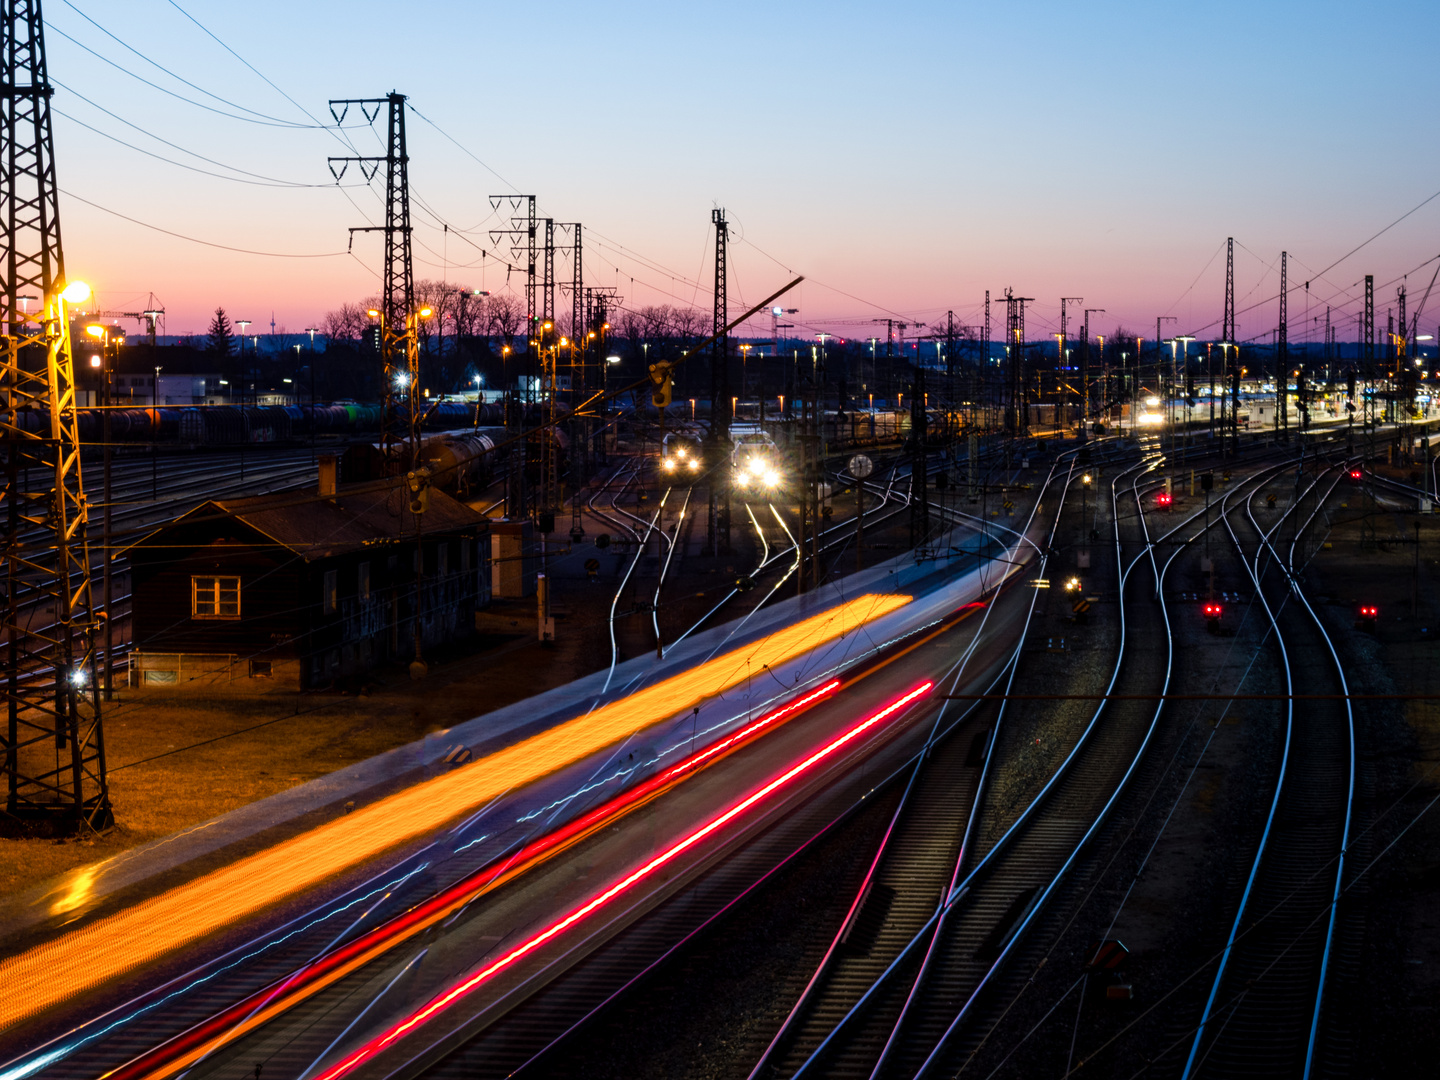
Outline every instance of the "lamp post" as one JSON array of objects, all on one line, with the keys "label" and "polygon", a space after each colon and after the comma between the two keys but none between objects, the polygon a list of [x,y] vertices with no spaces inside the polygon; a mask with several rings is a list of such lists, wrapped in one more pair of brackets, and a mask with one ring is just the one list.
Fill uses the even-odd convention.
[{"label": "lamp post", "polygon": [[159,424],[158,401],[158,380],[162,369],[161,365],[155,365],[152,386],[152,423],[151,427],[152,443],[152,499],[158,500],[158,446]]},{"label": "lamp post", "polygon": [[246,319],[237,319],[234,324],[239,327],[241,331],[239,342],[239,355],[240,377],[239,387],[240,397],[240,405],[242,410],[246,404],[245,391],[248,380],[248,373],[246,368],[245,349],[246,333],[248,326],[252,324],[252,320]]},{"label": "lamp post", "polygon": [[113,638],[112,608],[113,588],[111,565],[112,519],[111,372],[109,333],[105,327],[98,325],[86,326],[86,334],[100,339],[101,349],[103,473],[103,535],[102,542],[103,558],[102,581],[104,612],[103,694],[106,700],[113,700],[112,676]]},{"label": "lamp post", "polygon": [[303,331],[309,335],[310,341],[309,371],[310,375],[310,428],[312,447],[312,464],[316,459],[316,385],[315,362],[316,356],[314,344],[315,335],[320,332],[319,328],[311,327]]},{"label": "lamp post", "polygon": [[[1196,339],[1192,336],[1186,335],[1177,335],[1174,340],[1180,344],[1180,372],[1182,379],[1182,385],[1188,389],[1190,382],[1188,368],[1188,344]],[[1190,415],[1191,404],[1188,392],[1185,396],[1185,411],[1186,423],[1182,454],[1182,464],[1185,453],[1188,449],[1191,416]]]}]

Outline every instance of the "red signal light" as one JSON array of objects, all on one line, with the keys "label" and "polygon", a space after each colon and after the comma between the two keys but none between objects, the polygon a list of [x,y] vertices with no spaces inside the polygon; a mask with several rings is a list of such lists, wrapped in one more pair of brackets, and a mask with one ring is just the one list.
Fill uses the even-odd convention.
[{"label": "red signal light", "polygon": [[1348,476],[1353,480],[1360,480],[1363,476],[1361,469],[1351,469]]},{"label": "red signal light", "polygon": [[1374,620],[1378,618],[1378,607],[1374,606],[1360,606],[1359,613],[1362,619]]},{"label": "red signal light", "polygon": [[1204,613],[1206,618],[1213,619],[1219,619],[1223,613],[1223,609],[1222,605],[1214,603],[1208,603],[1204,605]]},{"label": "red signal light", "polygon": [[1156,497],[1156,502],[1158,506],[1167,507],[1171,505],[1173,497],[1170,492],[1160,491]]}]

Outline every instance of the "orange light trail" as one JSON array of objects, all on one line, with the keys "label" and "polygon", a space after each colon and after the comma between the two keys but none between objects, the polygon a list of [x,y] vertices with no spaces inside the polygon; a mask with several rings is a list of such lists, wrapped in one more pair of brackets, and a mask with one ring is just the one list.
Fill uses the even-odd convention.
[{"label": "orange light trail", "polygon": [[774,668],[908,604],[910,596],[867,594],[818,614],[436,778],[415,785],[371,805],[59,937],[0,964],[0,1031],[322,882],[404,842],[429,833],[493,800],[697,705],[770,668]]},{"label": "orange light trail", "polygon": [[928,693],[935,684],[927,681],[847,731],[653,858],[630,874],[474,974],[456,984],[337,1063],[320,1076],[318,1080],[337,1080],[485,983],[502,971],[607,905],[617,897],[717,831],[779,789]]}]

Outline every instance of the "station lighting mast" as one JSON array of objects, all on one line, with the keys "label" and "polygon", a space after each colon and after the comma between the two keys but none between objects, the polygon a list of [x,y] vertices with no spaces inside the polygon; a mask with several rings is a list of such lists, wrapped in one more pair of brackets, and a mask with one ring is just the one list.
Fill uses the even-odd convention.
[{"label": "station lighting mast", "polygon": [[95,637],[96,613],[92,591],[67,303],[81,304],[90,294],[83,282],[67,282],[61,241],[48,75],[40,0],[13,0],[0,9],[4,82],[0,97],[6,163],[0,174],[0,206],[6,238],[3,291],[4,365],[0,378],[0,442],[4,456],[4,629],[6,644],[4,763],[7,784],[0,831],[10,835],[63,834],[108,827],[113,821],[107,782]]}]

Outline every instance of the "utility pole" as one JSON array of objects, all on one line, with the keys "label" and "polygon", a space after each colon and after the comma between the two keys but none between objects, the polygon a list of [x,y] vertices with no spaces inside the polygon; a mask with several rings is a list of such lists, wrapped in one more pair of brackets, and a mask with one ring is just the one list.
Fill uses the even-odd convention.
[{"label": "utility pole", "polygon": [[1005,291],[1007,310],[1007,403],[1005,415],[1005,429],[1007,434],[1023,438],[1028,432],[1028,414],[1024,376],[1024,350],[1025,332],[1024,305],[1035,298],[1015,297],[1008,286]]},{"label": "utility pole", "polygon": [[1288,439],[1288,382],[1290,373],[1288,355],[1288,280],[1287,271],[1288,253],[1282,250],[1280,268],[1279,319],[1276,344],[1276,367],[1277,393],[1275,426],[1281,437]]},{"label": "utility pole", "polygon": [[5,331],[0,388],[0,442],[5,462],[4,627],[6,646],[4,761],[7,785],[0,834],[58,836],[113,824],[108,792],[95,638],[96,621],[87,536],[87,504],[82,482],[75,385],[67,305],[89,299],[88,286],[67,282],[61,240],[48,74],[40,0],[11,0],[0,15],[0,58],[5,74],[0,87],[5,163],[0,172],[0,208],[5,236],[3,296]]},{"label": "utility pole", "polygon": [[[730,551],[730,392],[728,362],[728,311],[726,291],[728,226],[723,208],[714,208],[711,213],[715,232],[714,302],[712,328],[714,339],[711,348],[711,421],[707,439],[709,451],[706,456],[709,463],[707,553],[728,555]],[[724,505],[717,516],[716,483],[724,485]]]},{"label": "utility pole", "polygon": [[956,330],[953,309],[947,312],[947,319],[945,335],[946,349],[945,367],[946,373],[946,391],[950,401],[947,405],[952,405],[956,397],[954,382],[954,377]]},{"label": "utility pole", "polygon": [[912,388],[910,447],[911,465],[910,536],[911,547],[916,550],[917,558],[923,557],[920,550],[929,540],[927,453],[926,431],[928,418],[925,400],[926,396],[924,374],[917,338],[917,347]]},{"label": "utility pole", "polygon": [[[1105,309],[1083,309],[1081,368],[1080,380],[1081,386],[1081,425],[1083,430],[1088,420],[1090,394],[1089,390],[1090,366],[1089,362],[1090,318],[1091,314],[1105,313]],[[1102,399],[1108,406],[1108,387],[1103,395]]]},{"label": "utility pole", "polygon": [[[1067,340],[1067,304],[1083,304],[1083,298],[1071,298],[1061,297],[1061,310],[1057,370],[1062,371],[1067,370],[1066,352]],[[1057,410],[1065,396],[1062,391],[1057,406]],[[1083,403],[1080,408],[1080,416],[1083,421],[1084,409]],[[1083,385],[1079,395],[1083,402],[1084,392]],[[1066,376],[1061,375],[1061,387],[1063,387]],[[1083,438],[1083,430],[1077,433]]]},{"label": "utility pole", "polygon": [[[331,99],[328,107],[338,126],[352,106],[357,106],[372,125],[384,106],[388,109],[387,153],[384,157],[332,157],[327,160],[338,185],[349,164],[357,164],[368,180],[384,165],[386,173],[385,225],[350,228],[351,243],[356,232],[382,232],[384,236],[384,265],[379,311],[383,373],[382,385],[381,446],[387,453],[396,440],[398,401],[397,388],[405,392],[406,415],[414,417],[419,400],[420,386],[417,345],[414,332],[414,289],[405,118],[405,96],[394,92],[381,99]],[[412,447],[412,459],[419,451]]]},{"label": "utility pole", "polygon": [[984,385],[987,391],[987,416],[986,427],[993,430],[994,426],[994,419],[988,406],[993,396],[988,393],[991,382],[989,375],[989,365],[992,329],[991,324],[991,311],[990,292],[987,288],[985,292],[984,309],[984,326],[983,333],[981,366],[984,373]]}]

